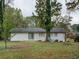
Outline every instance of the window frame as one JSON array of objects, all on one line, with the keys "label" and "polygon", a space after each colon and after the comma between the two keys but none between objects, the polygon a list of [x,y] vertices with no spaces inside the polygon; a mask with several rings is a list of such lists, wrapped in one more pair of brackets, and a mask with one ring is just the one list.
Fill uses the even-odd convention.
[{"label": "window frame", "polygon": [[28,39],[34,39],[34,33],[28,33]]}]

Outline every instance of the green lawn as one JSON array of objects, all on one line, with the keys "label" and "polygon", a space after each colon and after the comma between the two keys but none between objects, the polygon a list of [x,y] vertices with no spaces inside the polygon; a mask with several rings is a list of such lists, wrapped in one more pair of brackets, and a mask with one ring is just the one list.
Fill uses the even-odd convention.
[{"label": "green lawn", "polygon": [[[79,59],[79,43],[55,43],[41,42],[8,42],[8,46],[9,48],[7,49],[0,49],[0,59]],[[0,42],[0,48],[4,47],[4,42]],[[13,47],[11,48],[9,47]]]}]

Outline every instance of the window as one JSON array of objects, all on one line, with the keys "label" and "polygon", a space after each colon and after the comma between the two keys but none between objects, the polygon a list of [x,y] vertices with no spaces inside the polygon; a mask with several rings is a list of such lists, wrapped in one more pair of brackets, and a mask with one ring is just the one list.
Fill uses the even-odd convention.
[{"label": "window", "polygon": [[55,38],[58,34],[56,33],[54,33]]},{"label": "window", "polygon": [[34,33],[29,33],[28,36],[29,39],[34,39]]},{"label": "window", "polygon": [[43,33],[39,33],[39,37],[43,37],[45,35]]}]

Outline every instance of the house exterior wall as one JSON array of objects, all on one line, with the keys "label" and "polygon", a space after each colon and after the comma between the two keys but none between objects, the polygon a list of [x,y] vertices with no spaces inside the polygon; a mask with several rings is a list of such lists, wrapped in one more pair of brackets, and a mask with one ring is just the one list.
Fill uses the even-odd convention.
[{"label": "house exterior wall", "polygon": [[[34,33],[34,38],[33,39],[29,39],[28,35],[30,34],[28,33],[12,33],[11,36],[11,41],[28,41],[26,40],[38,41],[38,40],[45,41],[46,37],[46,33]],[[58,40],[59,41],[63,41],[64,43],[65,39],[65,33],[56,33],[58,34],[54,33],[51,33],[50,35],[50,39],[53,41]]]},{"label": "house exterior wall", "polygon": [[54,41],[56,40],[65,42],[65,33],[51,33],[50,38],[53,42]]},{"label": "house exterior wall", "polygon": [[28,40],[28,34],[26,33],[12,33],[11,36],[11,41],[24,41]]},{"label": "house exterior wall", "polygon": [[34,35],[34,38],[33,39],[29,39],[28,35],[30,34],[28,33],[12,33],[11,36],[11,41],[25,41],[29,40],[30,41],[39,41],[37,40],[45,41],[46,35],[45,33],[34,33],[33,37]]},{"label": "house exterior wall", "polygon": [[35,33],[34,36],[35,41],[42,40],[40,41],[45,41],[46,35],[45,33]]}]

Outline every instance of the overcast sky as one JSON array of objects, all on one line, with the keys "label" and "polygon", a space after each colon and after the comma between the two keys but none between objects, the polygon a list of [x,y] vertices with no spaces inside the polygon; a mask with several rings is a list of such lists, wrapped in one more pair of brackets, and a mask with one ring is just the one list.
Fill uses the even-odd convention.
[{"label": "overcast sky", "polygon": [[[31,16],[33,14],[31,13],[35,11],[35,0],[14,0],[14,7],[19,8],[21,9],[24,16]],[[79,17],[79,12],[78,11],[74,11],[76,12],[71,13],[71,15],[73,18],[71,23],[74,24],[79,23],[78,19]],[[57,0],[63,4],[62,8],[63,6],[62,13],[63,16],[66,15],[66,11],[65,0]]]}]

